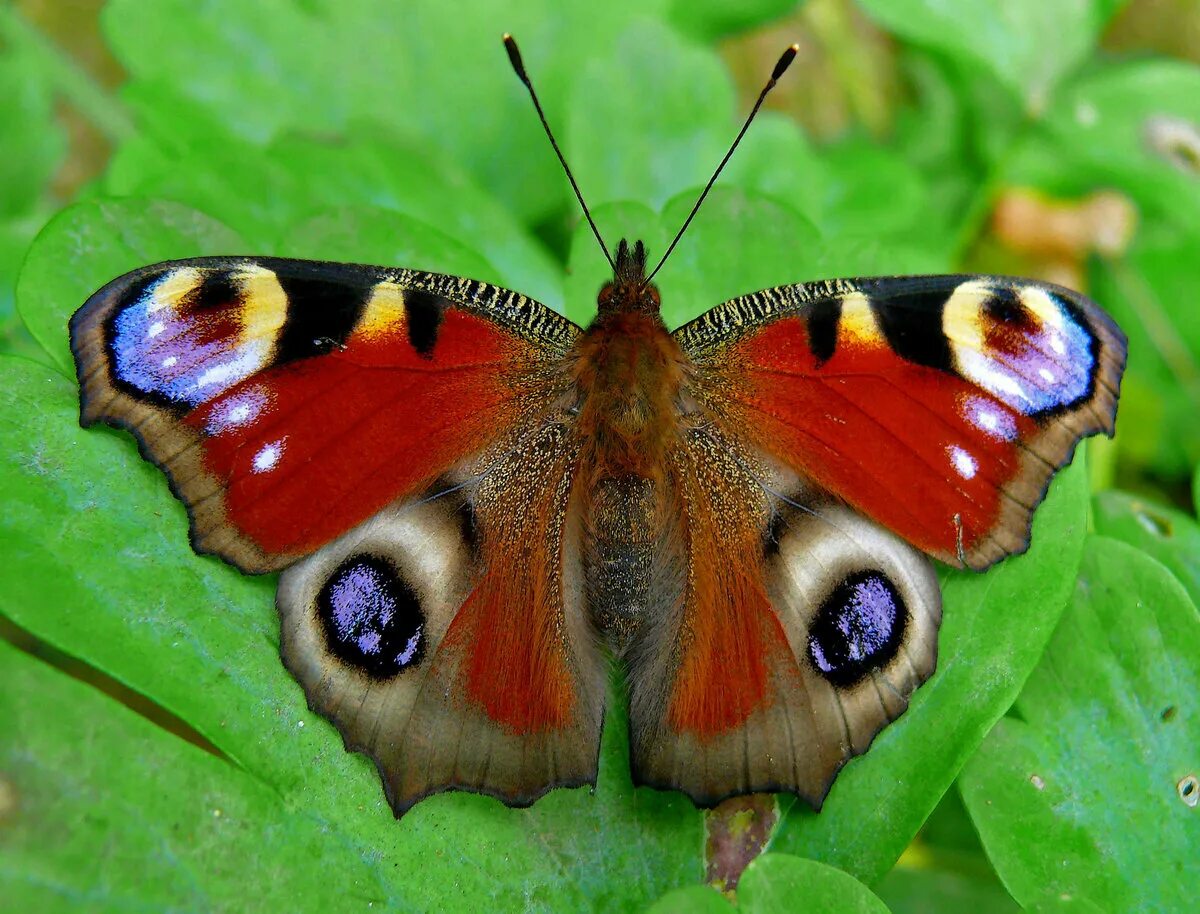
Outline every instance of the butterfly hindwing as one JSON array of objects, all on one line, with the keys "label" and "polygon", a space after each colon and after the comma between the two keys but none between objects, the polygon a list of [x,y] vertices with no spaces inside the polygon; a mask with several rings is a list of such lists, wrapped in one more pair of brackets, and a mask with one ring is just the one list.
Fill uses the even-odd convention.
[{"label": "butterfly hindwing", "polygon": [[549,369],[579,333],[576,326],[524,296],[476,281],[409,270],[264,258],[203,258],[148,267],[119,278],[95,293],[71,321],[72,342],[82,389],[82,423],[103,421],[133,430],[145,454],[163,468],[190,511],[194,545],[253,573],[279,569],[333,540],[397,499],[412,494],[525,419],[544,410],[560,391]]},{"label": "butterfly hindwing", "polygon": [[932,276],[820,282],[770,289],[725,303],[674,333],[696,365],[694,394],[718,426],[750,436],[754,445],[942,561],[982,569],[1027,546],[1032,513],[1055,470],[1067,463],[1079,439],[1101,431],[1112,434],[1118,387],[1125,360],[1125,336],[1093,302],[1067,289],[1026,280],[981,276]]},{"label": "butterfly hindwing", "polygon": [[588,623],[582,592],[577,526],[567,518],[574,477],[574,445],[565,424],[551,420],[518,430],[495,452],[460,469],[463,481],[446,480],[427,497],[399,502],[282,574],[278,596],[284,661],[306,690],[311,707],[334,721],[350,749],[367,752],[376,762],[395,812],[401,814],[423,796],[453,787],[495,795],[510,805],[526,805],[553,787],[595,783],[606,682],[605,664]]},{"label": "butterfly hindwing", "polygon": [[929,560],[907,544],[828,495],[710,429],[693,428],[672,460],[679,522],[659,547],[678,550],[686,571],[682,583],[654,597],[672,608],[641,629],[626,656],[631,690],[631,754],[635,782],[681,790],[708,806],[734,794],[782,790],[798,794],[819,808],[838,770],[851,756],[864,752],[877,732],[906,708],[910,693],[933,672],[941,595]]}]

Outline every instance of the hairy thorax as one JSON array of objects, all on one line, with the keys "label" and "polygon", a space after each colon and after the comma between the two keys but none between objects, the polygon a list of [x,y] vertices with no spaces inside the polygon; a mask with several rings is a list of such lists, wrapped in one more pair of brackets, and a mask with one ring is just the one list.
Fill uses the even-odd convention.
[{"label": "hairy thorax", "polygon": [[643,619],[657,555],[670,524],[670,455],[681,433],[679,402],[687,360],[657,313],[623,311],[601,315],[581,339],[576,349],[575,376],[579,410],[576,427],[581,439],[580,470],[586,587],[593,620],[619,650]]}]

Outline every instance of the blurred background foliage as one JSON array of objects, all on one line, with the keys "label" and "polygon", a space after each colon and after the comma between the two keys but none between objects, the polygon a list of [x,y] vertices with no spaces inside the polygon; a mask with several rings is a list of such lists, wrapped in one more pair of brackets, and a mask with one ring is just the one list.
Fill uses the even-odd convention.
[{"label": "blurred background foliage", "polygon": [[[812,911],[1184,910],[1200,869],[1200,634],[1200,530],[1194,517],[1200,494],[1200,6],[1193,0],[748,0],[642,0],[607,4],[286,0],[248,4],[225,0],[21,0],[0,5],[0,347],[5,367],[4,614],[0,720],[21,722],[0,739],[0,881],[41,909],[268,909],[339,901],[411,909],[443,904],[560,908],[567,903],[664,911],[727,910],[733,902],[698,884],[734,889],[740,910],[780,910],[801,896]],[[67,452],[91,475],[109,473],[177,526],[137,541],[146,601],[184,575],[177,601],[251,609],[240,622],[163,622],[165,644],[192,643],[198,671],[226,681],[263,666],[273,649],[269,587],[185,554],[180,514],[125,440],[76,437],[64,319],[103,280],[147,261],[205,253],[260,253],[406,265],[503,281],[585,322],[605,269],[497,40],[501,31],[516,33],[551,120],[607,239],[636,234],[660,251],[729,140],[781,49],[797,41],[801,52],[661,279],[668,322],[679,323],[725,298],[769,284],[838,275],[965,270],[1039,276],[1089,292],[1116,318],[1131,340],[1116,440],[1088,442],[1089,502],[1081,480],[1049,507],[1044,551],[972,581],[947,573],[948,621],[960,605],[1006,612],[1024,568],[1048,569],[1066,584],[1013,611],[1043,615],[1042,633],[984,662],[990,627],[950,643],[941,680],[1013,657],[1010,684],[987,693],[995,712],[945,765],[928,798],[889,818],[884,761],[847,770],[859,799],[816,817],[769,803],[702,818],[683,803],[601,785],[594,814],[552,796],[526,814],[430,800],[399,825],[386,821],[362,759],[343,762],[330,730],[320,749],[250,750],[223,732],[274,733],[261,718],[305,715],[297,690],[272,668],[270,714],[205,707],[168,680],[175,656],[150,678],[156,642],[128,650],[72,615],[129,602],[88,540],[143,535],[145,513],[104,528],[83,471],[72,477]],[[309,751],[364,788],[341,795],[325,779],[305,793],[291,793]],[[432,856],[471,865],[460,881],[403,871]],[[871,753],[932,766],[902,735]],[[86,797],[88,806],[30,819],[48,796]],[[214,660],[213,638],[257,643],[259,653]],[[76,586],[47,597],[35,575],[53,567]],[[205,849],[181,865],[171,840],[181,832]],[[1071,503],[1090,510],[1087,536],[1070,526]],[[237,834],[215,830],[232,803],[241,811]],[[196,808],[168,800],[182,785],[195,788]],[[115,863],[103,871],[88,857],[99,841]],[[37,703],[54,699],[62,713],[46,723]],[[304,873],[312,857],[339,875]],[[38,547],[56,559],[11,560]],[[271,883],[254,902],[237,892]]]}]

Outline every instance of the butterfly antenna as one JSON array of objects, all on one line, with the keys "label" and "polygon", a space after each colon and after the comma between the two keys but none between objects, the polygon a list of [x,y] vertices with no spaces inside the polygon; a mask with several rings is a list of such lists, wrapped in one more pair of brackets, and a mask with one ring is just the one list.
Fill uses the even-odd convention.
[{"label": "butterfly antenna", "polygon": [[579,187],[551,130],[539,100],[524,66],[516,41],[511,35],[506,33],[502,38],[512,66],[518,77],[528,90],[544,130],[567,176],[587,220],[604,254],[615,272],[616,265],[587,207]]},{"label": "butterfly antenna", "polygon": [[775,66],[770,78],[760,93],[753,107],[732,144],[703,190],[688,216],[655,268],[647,277],[644,285],[648,285],[666,261],[695,216],[718,177],[736,149],[762,105],[767,94],[771,91],[793,61],[799,49],[798,44],[793,44],[784,51]]}]

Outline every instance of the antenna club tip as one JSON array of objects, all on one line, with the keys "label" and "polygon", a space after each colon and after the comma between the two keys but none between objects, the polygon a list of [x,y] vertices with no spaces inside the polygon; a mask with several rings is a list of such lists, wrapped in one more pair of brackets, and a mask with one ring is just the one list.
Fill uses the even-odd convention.
[{"label": "antenna club tip", "polygon": [[794,60],[798,53],[799,49],[799,45],[794,43],[785,50],[779,59],[772,73],[771,80],[773,82],[777,80],[783,75]]},{"label": "antenna club tip", "polygon": [[510,33],[504,33],[503,38],[503,42],[512,66],[520,80],[528,87],[529,81],[516,41]]}]

